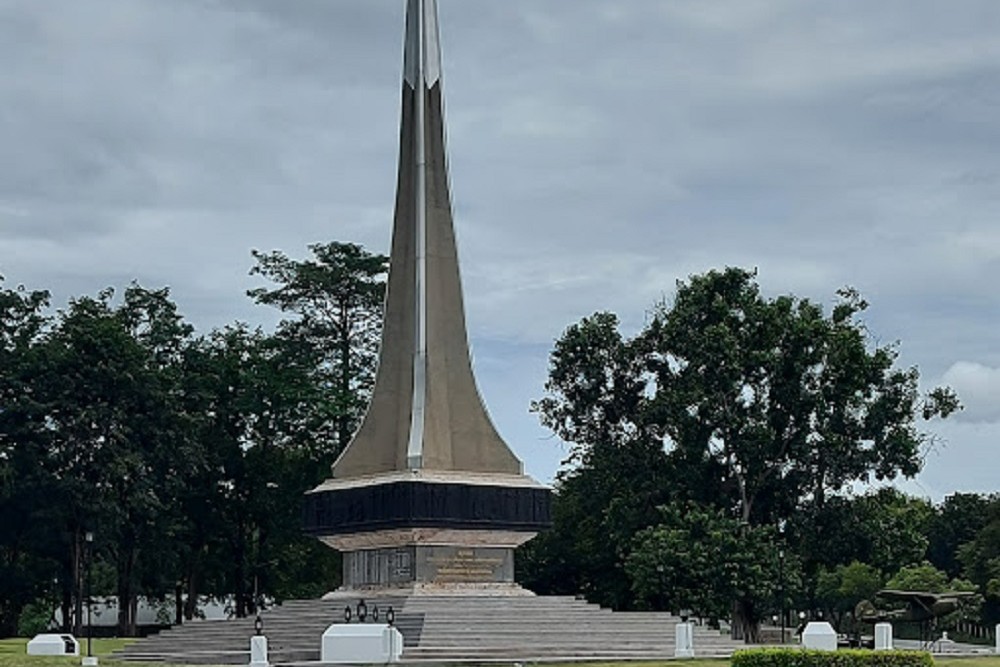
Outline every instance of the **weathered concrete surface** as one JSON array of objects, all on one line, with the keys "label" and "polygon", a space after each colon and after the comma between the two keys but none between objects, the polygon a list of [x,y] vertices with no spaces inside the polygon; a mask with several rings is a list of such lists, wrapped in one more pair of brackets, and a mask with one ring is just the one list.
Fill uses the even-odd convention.
[{"label": "weathered concrete surface", "polygon": [[383,339],[373,397],[361,427],[333,467],[333,478],[349,478],[410,469],[449,470],[520,475],[523,466],[498,434],[480,398],[471,367],[450,196],[445,141],[436,0],[408,0],[398,179]]}]

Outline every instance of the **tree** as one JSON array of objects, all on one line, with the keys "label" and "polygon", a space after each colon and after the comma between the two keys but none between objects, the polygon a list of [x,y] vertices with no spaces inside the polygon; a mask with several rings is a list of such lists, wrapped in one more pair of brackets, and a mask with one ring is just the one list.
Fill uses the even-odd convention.
[{"label": "tree", "polygon": [[256,254],[255,272],[279,283],[278,288],[251,290],[252,298],[291,314],[273,336],[238,324],[196,339],[165,289],[151,291],[133,283],[116,299],[114,289],[74,299],[57,314],[47,315],[48,293],[0,289],[0,522],[0,635],[13,633],[25,604],[32,603],[34,619],[60,595],[66,631],[79,632],[82,615],[82,567],[85,532],[95,532],[95,570],[102,573],[97,593],[118,595],[120,635],[135,633],[136,596],[174,594],[178,618],[195,616],[199,594],[236,594],[236,614],[253,613],[261,598],[319,594],[338,582],[339,556],[300,531],[301,496],[328,475],[328,466],[348,437],[370,392],[380,329],[386,260],[351,244],[312,245],[315,261],[293,262],[280,253]]},{"label": "tree", "polygon": [[4,526],[0,534],[0,637],[16,634],[18,619],[26,605],[37,599],[55,595],[52,583],[58,572],[58,565],[46,548],[53,542],[34,519],[48,496],[52,481],[38,465],[42,452],[41,435],[26,416],[32,409],[34,402],[27,378],[31,375],[32,360],[48,323],[44,312],[49,302],[49,293],[42,291],[29,291],[20,286],[15,289],[0,289],[0,525]]},{"label": "tree", "polygon": [[[838,629],[845,632],[854,628],[858,622],[854,612],[858,603],[864,600],[871,600],[882,587],[883,577],[878,569],[866,563],[854,561],[847,565],[839,565],[832,569],[823,570],[819,575],[816,590],[816,600]],[[849,617],[851,621],[851,629],[846,626],[844,617]]]},{"label": "tree", "polygon": [[644,333],[649,372],[654,373],[653,398],[645,415],[645,426],[657,429],[674,447],[703,454],[724,468],[734,505],[743,521],[759,523],[786,516],[801,500],[812,497],[821,507],[827,494],[841,490],[851,483],[915,475],[921,467],[923,450],[932,437],[916,429],[916,419],[947,415],[959,406],[950,389],[935,389],[922,398],[917,392],[918,371],[893,368],[898,353],[891,347],[869,345],[867,333],[857,317],[868,305],[852,290],[840,290],[840,300],[827,318],[818,304],[788,296],[764,299],[752,273],[732,268],[699,276],[679,285],[674,303],[660,307]]},{"label": "tree", "polygon": [[[923,452],[933,436],[916,428],[918,420],[946,416],[959,407],[955,394],[944,387],[919,395],[917,369],[896,369],[896,348],[872,344],[859,317],[868,306],[854,290],[846,289],[828,317],[819,305],[791,296],[764,298],[752,272],[731,268],[680,281],[674,301],[658,305],[645,329],[631,341],[622,337],[612,314],[598,314],[567,330],[553,351],[546,397],[535,403],[544,423],[573,445],[574,462],[584,466],[595,451],[637,446],[665,449],[676,474],[676,492],[727,511],[747,526],[774,525],[807,500],[822,509],[828,497],[854,483],[914,475],[921,468]],[[747,617],[750,600],[736,604],[733,628],[753,632],[756,619]]]},{"label": "tree", "polygon": [[312,417],[312,431],[330,431],[332,436],[327,441],[336,446],[327,456],[331,460],[346,446],[368,403],[376,365],[381,326],[388,258],[382,255],[371,254],[358,245],[333,242],[308,246],[314,259],[300,261],[291,259],[279,251],[264,253],[254,250],[252,254],[257,263],[250,272],[278,284],[275,289],[257,288],[247,292],[256,303],[274,306],[294,317],[281,322],[279,336],[301,356],[312,360],[316,384],[326,389],[327,400],[316,406],[320,411]]},{"label": "tree", "polygon": [[134,285],[125,290],[123,302],[117,308],[112,305],[113,290],[104,290],[96,298],[84,297],[71,301],[67,310],[61,311],[43,342],[31,387],[38,408],[31,417],[45,437],[45,455],[41,463],[58,482],[54,494],[64,509],[61,520],[69,537],[69,568],[72,581],[79,582],[84,532],[93,532],[98,553],[114,565],[119,606],[119,633],[127,637],[136,633],[135,602],[142,586],[141,553],[153,551],[162,534],[164,507],[170,502],[167,478],[182,465],[183,441],[174,404],[173,362],[190,329],[177,314],[166,290],[150,291]]},{"label": "tree", "polygon": [[975,586],[967,581],[959,579],[949,579],[945,572],[935,567],[929,561],[924,561],[918,564],[909,565],[902,568],[886,583],[886,588],[897,590],[937,593],[960,591],[966,592],[975,590]]},{"label": "tree", "polygon": [[886,487],[856,498],[852,503],[854,522],[853,530],[862,535],[864,551],[858,556],[888,577],[909,566],[920,563],[924,560],[928,545],[927,533],[934,510],[928,501],[910,497],[894,488]]},{"label": "tree", "polygon": [[946,497],[941,505],[935,509],[928,532],[928,561],[946,572],[950,578],[960,575],[962,565],[958,557],[959,547],[974,540],[979,532],[989,522],[990,508],[1000,502],[1000,496],[990,496],[966,493],[955,493]]},{"label": "tree", "polygon": [[[184,587],[188,596],[184,615],[191,618],[198,593],[234,594],[234,612],[239,618],[255,611],[262,595],[278,597],[331,584],[332,552],[300,532],[301,494],[318,483],[327,464],[316,434],[307,431],[303,415],[313,413],[318,393],[308,365],[295,358],[287,346],[277,338],[241,325],[219,329],[190,348],[186,360],[192,410],[198,410],[195,424],[197,441],[211,444],[200,453],[199,466],[190,474],[188,493],[179,501],[182,512],[175,529],[187,545],[182,555]],[[278,571],[285,562],[308,566],[283,574]]]},{"label": "tree", "polygon": [[985,522],[973,539],[961,545],[958,550],[958,559],[962,566],[962,573],[966,579],[974,583],[985,600],[984,618],[989,623],[1000,622],[1000,500],[994,495],[985,516]]},{"label": "tree", "polygon": [[553,504],[554,525],[519,551],[519,580],[531,589],[544,594],[585,594],[590,600],[618,609],[635,607],[635,596],[623,563],[633,546],[633,537],[636,532],[655,523],[658,516],[658,506],[669,500],[669,474],[663,452],[638,446],[623,446],[619,449],[591,453],[588,463],[558,476]]},{"label": "tree", "polygon": [[685,608],[693,610],[696,615],[717,619],[728,617],[733,599],[746,599],[757,615],[769,610],[780,612],[787,607],[779,596],[797,588],[797,564],[793,561],[780,565],[778,536],[773,527],[749,527],[720,510],[691,503],[662,506],[658,523],[635,534],[633,548],[625,563],[636,596],[652,606],[676,611]]},{"label": "tree", "polygon": [[545,593],[585,593],[589,599],[616,608],[630,608],[633,604],[631,585],[623,564],[635,532],[656,522],[657,507],[671,500],[671,473],[660,441],[636,428],[632,420],[642,401],[639,358],[617,330],[618,322],[614,314],[596,314],[567,329],[551,354],[550,375],[546,387],[550,395],[532,404],[542,421],[573,446],[568,461],[574,467],[559,472],[553,506],[554,527],[528,544],[522,557],[521,580],[534,590]]}]

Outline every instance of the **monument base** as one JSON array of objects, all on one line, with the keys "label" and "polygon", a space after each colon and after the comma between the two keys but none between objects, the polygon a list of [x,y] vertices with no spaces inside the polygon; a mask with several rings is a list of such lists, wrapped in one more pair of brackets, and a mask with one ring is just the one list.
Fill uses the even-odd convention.
[{"label": "monument base", "polygon": [[525,476],[489,474],[412,471],[404,474],[392,473],[359,479],[329,480],[307,495],[304,509],[306,530],[329,546],[343,553],[343,591],[355,594],[524,595],[514,581],[514,550],[550,523],[550,491]]},{"label": "monument base", "polygon": [[437,594],[441,595],[522,594],[514,583],[514,548],[535,536],[529,532],[419,528],[367,532],[346,536],[327,536],[321,539],[330,546],[343,552],[343,591],[362,593]]},{"label": "monument base", "polygon": [[350,604],[356,603],[360,599],[367,599],[383,597],[394,598],[408,598],[459,597],[477,598],[536,597],[535,593],[515,583],[489,584],[445,584],[426,583],[398,586],[373,586],[348,589],[343,587],[322,595],[322,600],[333,601],[344,601]]}]

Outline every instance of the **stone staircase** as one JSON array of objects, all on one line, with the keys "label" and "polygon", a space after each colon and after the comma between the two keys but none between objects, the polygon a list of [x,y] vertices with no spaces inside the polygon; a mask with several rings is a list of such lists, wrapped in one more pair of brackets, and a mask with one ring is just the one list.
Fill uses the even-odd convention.
[{"label": "stone staircase", "polygon": [[[404,637],[403,662],[414,663],[555,661],[562,660],[659,660],[674,657],[674,627],[680,619],[667,613],[614,612],[572,597],[551,596],[497,597],[446,596],[366,597],[369,615],[376,604],[382,614],[392,605],[395,613],[395,624]],[[187,664],[247,664],[249,660],[249,639],[253,633],[253,619],[192,622],[127,646],[115,656],[130,661],[158,661]],[[343,622],[345,600],[292,600],[262,613],[271,664],[317,663],[321,634],[332,623]],[[696,656],[727,656],[744,645],[707,628],[695,626],[694,643]]]}]

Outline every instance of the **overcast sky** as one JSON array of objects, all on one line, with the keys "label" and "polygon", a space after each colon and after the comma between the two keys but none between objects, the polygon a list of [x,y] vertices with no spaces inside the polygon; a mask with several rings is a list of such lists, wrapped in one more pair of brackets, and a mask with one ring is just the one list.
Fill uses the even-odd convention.
[{"label": "overcast sky", "polygon": [[[824,3],[795,0],[440,0],[452,185],[470,332],[481,391],[499,429],[535,477],[549,482],[567,451],[528,412],[529,401],[542,396],[551,344],[568,325],[597,310],[614,310],[633,333],[654,301],[672,293],[676,279],[728,265],[755,267],[768,294],[791,293],[830,304],[838,287],[852,284],[873,304],[866,319],[878,342],[901,341],[901,364],[919,366],[927,386],[947,381],[967,405],[958,417],[928,425],[942,439],[910,491],[936,499],[954,490],[993,491],[1000,487],[1000,290],[1000,4],[994,0],[845,0]],[[7,285],[53,290],[56,302],[136,279],[149,288],[168,285],[186,317],[202,331],[237,320],[271,326],[275,315],[248,302],[250,249],[278,249],[302,258],[310,242],[351,241],[388,253],[396,170],[404,4],[402,0],[0,0],[0,271]]]}]

